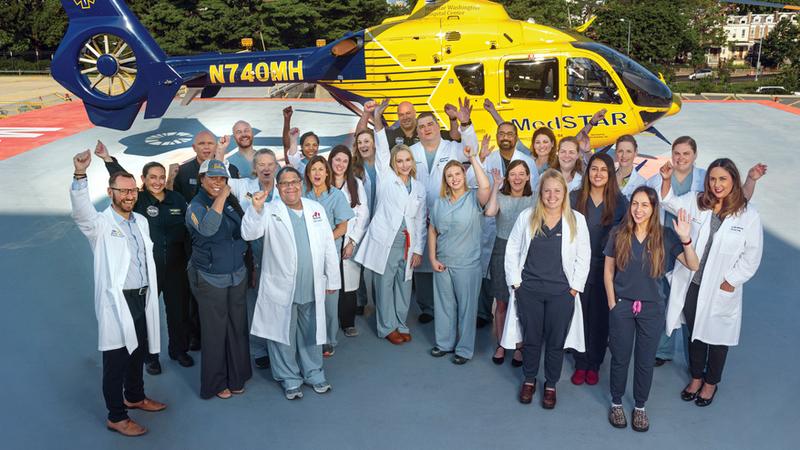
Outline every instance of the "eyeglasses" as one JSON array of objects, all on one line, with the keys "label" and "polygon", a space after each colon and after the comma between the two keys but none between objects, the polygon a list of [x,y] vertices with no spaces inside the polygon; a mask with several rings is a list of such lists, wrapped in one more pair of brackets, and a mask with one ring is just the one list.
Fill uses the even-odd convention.
[{"label": "eyeglasses", "polygon": [[138,193],[138,189],[123,189],[119,188],[111,187],[109,188],[120,193],[123,195],[130,195]]},{"label": "eyeglasses", "polygon": [[283,188],[290,187],[299,187],[301,183],[301,180],[294,180],[290,181],[286,181],[278,182],[277,185]]}]

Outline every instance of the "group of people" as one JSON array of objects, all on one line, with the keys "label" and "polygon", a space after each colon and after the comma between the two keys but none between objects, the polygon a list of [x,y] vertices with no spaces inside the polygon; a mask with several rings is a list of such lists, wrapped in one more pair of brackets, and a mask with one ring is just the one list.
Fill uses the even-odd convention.
[{"label": "group of people", "polygon": [[111,205],[101,213],[92,206],[86,181],[90,150],[75,155],[71,196],[74,218],[94,251],[95,301],[109,429],[134,437],[147,430],[129,417],[126,410],[162,411],[167,405],[145,397],[142,372],[159,373],[159,294],[166,307],[169,357],[185,367],[195,363],[188,351],[201,351],[200,397],[226,399],[243,393],[253,367],[270,368],[288,400],[302,399],[304,383],[320,394],[331,391],[322,362],[335,354],[339,335],[358,337],[354,318],[374,302],[377,336],[397,346],[413,340],[408,320],[412,292],[420,310],[419,323],[434,322],[435,338],[429,355],[463,365],[474,357],[476,325],[492,309],[497,347],[490,359],[499,366],[512,351],[512,365],[522,368],[519,402],[533,402],[541,358],[545,358],[541,405],[548,410],[556,407],[556,391],[567,348],[574,356],[573,384],[596,385],[607,348],[611,351],[609,421],[615,428],[628,426],[622,402],[632,355],[634,364],[632,429],[646,432],[650,423],[645,409],[659,346],[672,345],[666,338],[683,326],[690,376],[679,397],[700,406],[709,406],[717,392],[729,347],[737,345],[742,315],[742,289],[759,267],[763,235],[759,215],[748,201],[767,166],[757,163],[744,179],[731,159],[717,159],[705,170],[695,167],[698,147],[692,137],[680,137],[672,144],[672,158],[649,180],[637,173],[638,143],[629,135],[618,138],[613,156],[591,150],[589,133],[605,116],[599,110],[577,136],[557,140],[551,129],[537,128],[529,149],[519,141],[516,126],[503,120],[488,99],[483,106],[497,120],[496,152],[487,135],[479,142],[471,122],[472,105],[467,98],[445,108],[452,129],[443,131],[432,112],[417,113],[408,101],[398,104],[398,122],[388,129],[382,119],[390,100],[366,103],[353,137],[353,149],[338,144],[322,157],[318,135],[291,127],[292,107],[283,109],[284,165],[270,149],[254,150],[252,126],[239,120],[231,131],[238,150],[228,155],[229,139],[203,131],[192,142],[197,157],[179,167],[150,162],[142,169],[141,188],[99,141],[94,153],[107,164]]}]

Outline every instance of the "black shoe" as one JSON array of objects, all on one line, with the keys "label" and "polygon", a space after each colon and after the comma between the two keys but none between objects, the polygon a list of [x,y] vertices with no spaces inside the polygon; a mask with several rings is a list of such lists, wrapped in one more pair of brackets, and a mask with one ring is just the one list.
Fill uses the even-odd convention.
[{"label": "black shoe", "polygon": [[254,363],[255,363],[255,367],[259,369],[269,369],[270,367],[270,359],[268,355],[267,356],[263,356],[261,357],[255,358]]},{"label": "black shoe", "polygon": [[655,367],[659,367],[663,366],[666,362],[671,361],[670,359],[664,359],[656,357],[654,365]]},{"label": "black shoe", "polygon": [[470,359],[457,355],[455,355],[452,360],[452,363],[458,365],[462,365],[468,362],[469,360]]},{"label": "black shoe", "polygon": [[355,312],[355,314],[359,316],[363,316],[364,315],[365,307],[363,306],[357,306]]},{"label": "black shoe", "polygon": [[418,320],[421,324],[425,324],[430,322],[434,320],[434,318],[431,314],[425,313],[423,313],[419,315]]},{"label": "black shoe", "polygon": [[[521,360],[514,359],[512,355],[511,365],[514,367],[522,367],[523,363],[523,361]],[[515,350],[515,354],[516,352],[518,350]]]},{"label": "black shoe", "polygon": [[185,352],[181,352],[174,354],[170,354],[170,359],[177,360],[179,364],[183,367],[190,367],[194,365],[194,361],[192,357]]},{"label": "black shoe", "polygon": [[430,354],[434,357],[442,357],[450,353],[454,353],[454,351],[446,351],[442,350],[437,347],[433,347],[430,351]]},{"label": "black shoe", "polygon": [[[502,365],[505,359],[505,349],[502,357],[495,357],[493,354],[492,359],[491,357],[493,363],[497,365]],[[502,347],[498,345],[496,350],[501,348]]]},{"label": "black shoe", "polygon": [[150,361],[146,362],[145,367],[146,365],[146,372],[151,375],[157,375],[161,374],[162,370],[160,363],[158,359],[155,359]]},{"label": "black shoe", "polygon": [[199,338],[193,337],[191,338],[190,339],[189,346],[189,350],[192,351],[199,351],[201,348],[201,342]]},{"label": "black shoe", "polygon": [[718,390],[718,386],[715,385],[715,388],[713,393],[711,397],[707,399],[701,397],[698,392],[697,398],[695,400],[695,404],[700,407],[704,407],[709,406],[712,402]]},{"label": "black shoe", "polygon": [[701,387],[696,390],[697,391],[691,392],[686,389],[682,390],[680,396],[683,401],[692,401],[697,399],[699,393],[702,388],[702,384]]},{"label": "black shoe", "polygon": [[491,322],[481,317],[478,317],[476,320],[476,328],[479,329],[483,328]]}]

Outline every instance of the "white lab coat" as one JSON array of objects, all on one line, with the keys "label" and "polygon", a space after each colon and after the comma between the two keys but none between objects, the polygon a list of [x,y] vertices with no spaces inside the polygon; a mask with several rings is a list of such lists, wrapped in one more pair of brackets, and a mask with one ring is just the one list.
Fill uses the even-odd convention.
[{"label": "white lab coat", "polygon": [[[240,179],[231,178],[227,181],[231,189],[231,193],[237,198],[244,211],[245,211],[251,206],[252,202],[247,196],[248,193],[252,194],[264,190],[259,182],[258,178],[238,178]],[[273,195],[272,199],[274,200],[278,197],[278,193],[275,189],[274,180],[273,182]]]},{"label": "white lab coat", "polygon": [[[293,229],[288,208],[279,198],[264,205],[260,215],[251,207],[246,212],[242,222],[241,232],[243,239],[250,241],[264,237],[264,246],[257,299],[250,334],[287,345],[290,341],[289,335],[297,267],[297,254]],[[326,342],[325,311],[325,290],[340,290],[341,284],[338,255],[330,226],[323,206],[314,200],[302,198],[302,202],[311,251],[314,277],[315,314],[316,322],[316,344],[321,345]]]},{"label": "white lab coat", "polygon": [[[426,224],[427,214],[425,185],[415,179],[410,180],[412,186],[410,194],[401,179],[391,168],[389,162],[390,152],[384,128],[376,134],[376,159],[375,163],[377,183],[375,212],[355,256],[355,261],[376,273],[383,275],[393,242],[404,218],[410,240],[409,253],[406,259],[405,280],[410,280],[413,273],[411,266],[412,252],[423,256],[427,233]],[[417,163],[417,177],[421,168]]]},{"label": "white lab coat", "polygon": [[[359,205],[353,208],[355,216],[348,221],[347,230],[343,244],[344,246],[351,240],[354,242],[357,248],[365,233],[370,220],[370,212],[368,206],[368,201],[366,191],[364,185],[361,180],[356,178],[359,201]],[[343,260],[343,281],[345,292],[351,292],[357,290],[360,283],[361,266],[353,260],[354,254],[350,258]],[[345,184],[341,190],[347,200],[349,205],[352,199]]]},{"label": "white lab coat", "polygon": [[576,172],[573,177],[571,181],[568,184],[568,192],[570,192],[581,189],[582,184],[582,180],[583,176],[580,172]]},{"label": "white lab coat", "polygon": [[[725,218],[713,239],[703,274],[699,291],[692,339],[713,345],[734,346],[738,344],[741,326],[743,285],[755,274],[760,264],[763,247],[763,232],[760,216],[751,204],[739,214]],[[691,217],[691,237],[700,259],[709,238],[712,210],[700,210],[697,205],[697,194],[693,192],[677,197],[670,191],[662,202],[664,208],[674,214],[680,209],[685,209]],[[687,291],[695,273],[681,264],[676,264],[672,274],[671,288],[667,312],[666,330],[668,334],[679,327],[683,319],[683,308]],[[719,289],[724,280],[734,286],[734,292],[729,293]]]},{"label": "white lab coat", "polygon": [[[640,175],[634,166],[625,187],[621,188],[621,192],[627,199],[629,201],[635,189],[644,184],[647,183],[647,179]],[[660,173],[659,176],[659,185],[656,189],[660,190]]]},{"label": "white lab coat", "polygon": [[[81,231],[88,239],[94,255],[94,295],[95,311],[98,324],[98,348],[101,352],[126,347],[129,355],[139,347],[133,319],[122,291],[130,262],[131,256],[124,231],[118,226],[111,205],[100,213],[93,207],[87,187],[69,191],[72,205],[72,216]],[[152,354],[160,353],[160,331],[157,274],[153,256],[153,246],[150,236],[147,218],[132,211],[145,244],[145,253],[148,278],[148,288],[145,305],[145,318],[147,326],[148,352]]]},{"label": "white lab coat", "polygon": [[[591,251],[589,234],[584,215],[574,211],[577,235],[572,240],[570,228],[566,222],[562,222],[562,266],[570,287],[578,292],[574,300],[574,312],[564,347],[574,349],[579,352],[585,352],[582,310],[580,296],[584,288],[590,268]],[[521,212],[509,236],[505,258],[506,283],[509,287],[510,297],[501,344],[505,349],[515,349],[517,343],[522,342],[522,334],[516,311],[515,291],[511,286],[519,286],[522,281],[522,272],[532,239],[529,222],[534,209],[528,208]]]},{"label": "white lab coat", "polygon": [[417,180],[422,183],[426,190],[427,194],[427,201],[426,206],[429,210],[435,201],[439,198],[443,172],[445,165],[451,160],[457,160],[465,163],[468,159],[463,150],[465,146],[469,146],[473,149],[478,149],[478,143],[474,128],[471,124],[467,128],[461,131],[462,142],[452,141],[442,139],[437,149],[433,162],[434,166],[432,172],[429,168],[424,148],[421,142],[414,144],[411,149],[416,165]]},{"label": "white lab coat", "polygon": [[[481,265],[484,278],[490,279],[489,266],[492,252],[496,236],[496,224],[495,217],[483,216],[481,259]],[[505,177],[504,163],[499,151],[492,151],[483,162],[482,166],[490,181],[493,185],[492,170],[496,169],[500,172],[501,176]],[[524,160],[528,166],[530,173],[532,190],[537,190],[539,175],[534,160],[520,150],[515,150],[510,161]],[[467,173],[468,184],[470,188],[477,188],[477,180],[475,174],[474,169],[471,165]]]}]

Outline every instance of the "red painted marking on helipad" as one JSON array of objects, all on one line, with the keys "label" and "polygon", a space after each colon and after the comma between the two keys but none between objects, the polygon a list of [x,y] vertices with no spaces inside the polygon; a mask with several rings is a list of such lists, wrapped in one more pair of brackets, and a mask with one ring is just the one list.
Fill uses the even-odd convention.
[{"label": "red painted marking on helipad", "polygon": [[[78,133],[93,127],[86,114],[83,103],[78,100],[66,103],[52,106],[16,115],[0,120],[0,161],[4,160],[44,145]],[[38,135],[34,137],[8,137],[23,134]],[[44,129],[58,128],[58,130],[36,130],[37,128]]]},{"label": "red painted marking on helipad", "polygon": [[778,102],[769,100],[747,100],[743,99],[737,100],[727,100],[705,99],[683,99],[682,102],[687,103],[754,103],[773,108],[796,115],[800,115],[800,108],[795,107]]}]

